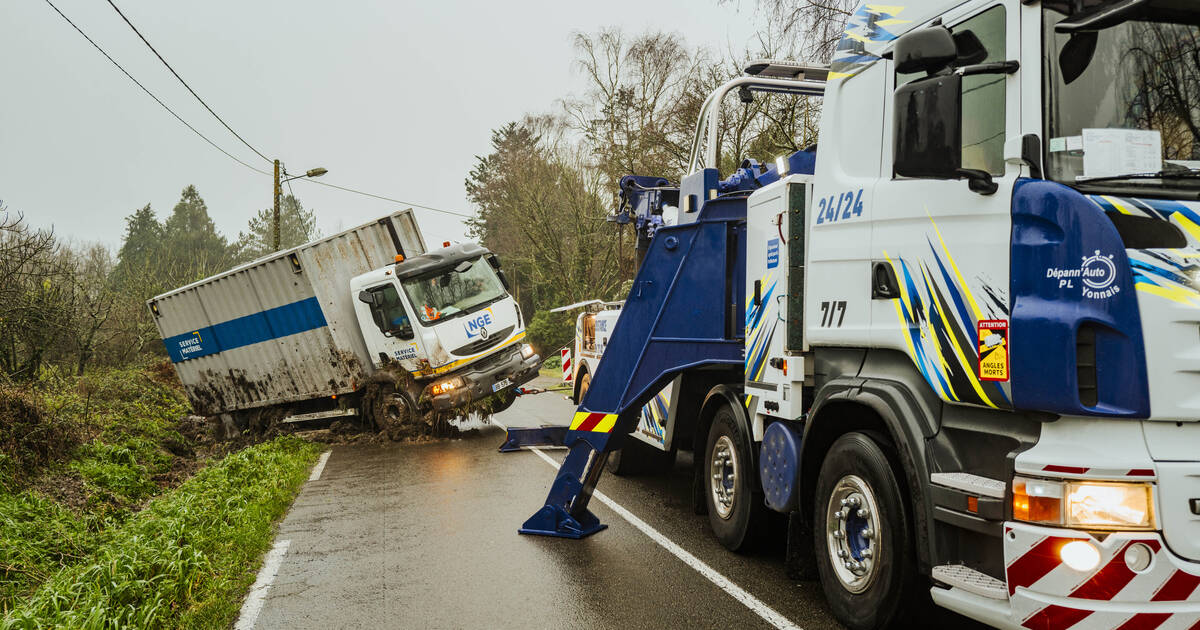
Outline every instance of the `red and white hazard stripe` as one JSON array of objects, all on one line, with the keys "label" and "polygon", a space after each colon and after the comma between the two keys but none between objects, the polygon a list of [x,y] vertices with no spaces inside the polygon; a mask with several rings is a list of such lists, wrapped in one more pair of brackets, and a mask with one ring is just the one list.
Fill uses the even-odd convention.
[{"label": "red and white hazard stripe", "polygon": [[560,353],[562,369],[562,380],[565,384],[573,381],[573,368],[571,358],[571,349],[565,347],[560,349]]},{"label": "red and white hazard stripe", "polygon": [[[1163,546],[1157,534],[1141,533],[1113,533],[1101,541],[1085,533],[1058,530],[1010,522],[1005,529],[1006,575],[1013,621],[1030,630],[1114,630],[1200,630],[1200,564],[1178,558]],[[1094,569],[1084,572],[1074,570],[1061,561],[1061,547],[1074,540],[1085,540],[1099,548],[1101,560]],[[1143,545],[1152,553],[1149,565],[1136,571],[1128,563],[1126,553],[1136,545]]]}]

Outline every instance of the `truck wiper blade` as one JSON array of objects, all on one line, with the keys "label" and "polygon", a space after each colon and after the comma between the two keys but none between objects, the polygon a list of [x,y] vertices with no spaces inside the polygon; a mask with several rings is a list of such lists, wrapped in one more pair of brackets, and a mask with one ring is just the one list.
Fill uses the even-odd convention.
[{"label": "truck wiper blade", "polygon": [[1077,179],[1075,183],[1081,185],[1102,182],[1126,180],[1151,179],[1200,179],[1200,169],[1185,169],[1181,170],[1167,170],[1151,173],[1139,173],[1111,176],[1097,177]]}]

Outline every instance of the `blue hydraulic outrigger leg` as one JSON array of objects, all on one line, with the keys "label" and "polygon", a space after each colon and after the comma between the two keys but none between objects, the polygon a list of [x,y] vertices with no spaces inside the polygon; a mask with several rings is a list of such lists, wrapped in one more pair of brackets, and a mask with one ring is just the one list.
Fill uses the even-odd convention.
[{"label": "blue hydraulic outrigger leg", "polygon": [[[651,236],[647,252],[588,389],[561,443],[570,449],[554,481],[544,506],[525,522],[519,533],[581,538],[606,528],[586,507],[610,452],[619,449],[638,423],[641,407],[683,370],[712,366],[743,368],[747,197],[751,191],[781,178],[775,167],[748,160],[730,177],[719,182],[716,168],[701,169],[685,178],[677,190],[657,178],[627,176],[621,180],[622,222],[634,222],[640,235]],[[815,153],[797,151],[787,159],[788,173],[813,173]],[[665,227],[661,219],[663,206],[670,201],[685,215],[698,210],[695,221]],[[509,434],[513,448],[537,434]]]},{"label": "blue hydraulic outrigger leg", "polygon": [[619,449],[638,421],[641,408],[681,370],[706,365],[743,365],[744,248],[745,244],[745,197],[709,201],[695,223],[659,228],[654,237],[589,387],[562,442],[570,450],[542,508],[524,523],[519,533],[580,538],[605,528],[586,507],[610,451]]}]

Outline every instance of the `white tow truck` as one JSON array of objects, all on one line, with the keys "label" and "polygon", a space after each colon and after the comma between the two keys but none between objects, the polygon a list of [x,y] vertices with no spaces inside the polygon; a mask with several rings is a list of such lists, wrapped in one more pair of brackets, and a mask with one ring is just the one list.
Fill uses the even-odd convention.
[{"label": "white tow truck", "polygon": [[[795,575],[819,579],[836,619],[853,629],[926,627],[920,616],[928,601],[1002,629],[1200,629],[1200,161],[1200,3],[1188,0],[900,0],[893,4],[862,3],[852,12],[829,68],[763,61],[715,91],[703,105],[690,169],[677,186],[643,175],[622,178],[622,210],[646,238],[646,254],[590,385],[562,438],[569,450],[543,505],[518,531],[579,539],[606,527],[586,507],[609,453],[628,443],[644,404],[677,378],[666,425],[679,447],[694,450],[695,498],[721,543],[735,551],[756,542],[765,509],[789,515],[788,566]],[[716,115],[732,90],[824,97],[818,145],[765,164],[747,158],[734,173],[719,174]],[[662,227],[654,218],[678,207],[678,225]]]}]

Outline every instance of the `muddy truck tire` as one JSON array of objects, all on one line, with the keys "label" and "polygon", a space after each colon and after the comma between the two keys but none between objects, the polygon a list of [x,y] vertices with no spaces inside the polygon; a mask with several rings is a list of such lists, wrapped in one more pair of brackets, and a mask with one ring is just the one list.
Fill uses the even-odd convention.
[{"label": "muddy truck tire", "polygon": [[360,417],[364,428],[371,429],[385,435],[392,440],[398,440],[421,431],[426,419],[417,395],[420,391],[412,377],[408,373],[397,370],[385,369],[374,374],[366,386],[360,405]]}]

